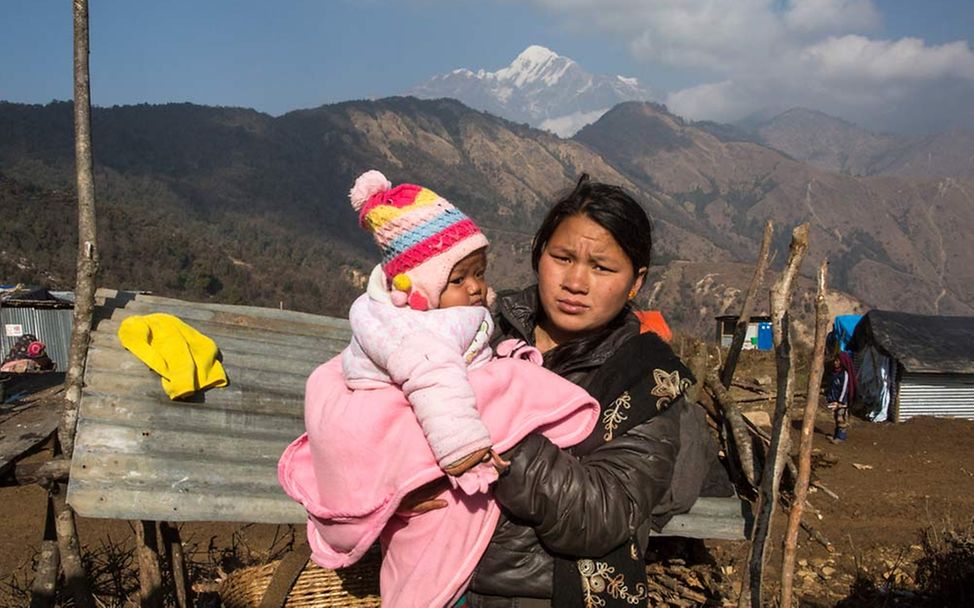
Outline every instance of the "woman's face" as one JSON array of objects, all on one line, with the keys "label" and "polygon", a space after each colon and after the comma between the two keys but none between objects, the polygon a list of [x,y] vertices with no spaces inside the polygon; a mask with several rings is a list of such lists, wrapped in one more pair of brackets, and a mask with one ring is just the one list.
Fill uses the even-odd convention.
[{"label": "woman's face", "polygon": [[647,268],[634,275],[631,260],[607,230],[585,215],[576,215],[563,220],[554,232],[543,250],[538,266],[539,298],[547,319],[541,324],[556,344],[582,336],[602,328],[620,312],[628,300],[630,290],[640,288]]}]

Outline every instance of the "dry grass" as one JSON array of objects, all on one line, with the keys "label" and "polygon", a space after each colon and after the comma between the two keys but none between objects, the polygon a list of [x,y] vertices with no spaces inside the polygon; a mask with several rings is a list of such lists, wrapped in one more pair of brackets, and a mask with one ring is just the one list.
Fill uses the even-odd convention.
[{"label": "dry grass", "polygon": [[[221,581],[234,570],[256,565],[262,565],[281,558],[285,553],[293,548],[296,538],[294,526],[278,526],[269,543],[257,544],[248,539],[248,524],[233,532],[227,543],[221,544],[215,536],[203,539],[191,537],[183,539],[184,556],[196,608],[217,608],[221,605],[217,590]],[[107,538],[97,544],[82,546],[82,559],[96,605],[100,608],[131,608],[139,606],[139,578],[133,529],[129,537],[122,540]],[[31,588],[39,554],[35,553],[22,566],[12,573],[0,578],[0,607],[29,606],[31,596]],[[174,586],[165,556],[163,556],[163,601],[166,606],[176,606]],[[55,606],[70,607],[73,603],[65,589],[58,588]]]}]

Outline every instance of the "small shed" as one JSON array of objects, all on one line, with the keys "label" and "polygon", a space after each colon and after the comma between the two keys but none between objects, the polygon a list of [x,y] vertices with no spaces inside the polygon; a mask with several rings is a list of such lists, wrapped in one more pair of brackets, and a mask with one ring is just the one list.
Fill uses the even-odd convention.
[{"label": "small shed", "polygon": [[941,416],[974,419],[974,317],[932,316],[890,311],[872,310],[863,317],[856,327],[850,342],[856,364],[859,401],[865,415],[872,420],[901,422],[916,416]]},{"label": "small shed", "polygon": [[[749,321],[743,349],[771,350],[773,346],[771,323],[771,317],[767,315],[752,315]],[[722,315],[716,317],[716,342],[722,347],[726,348],[731,346],[736,325],[740,315]]]},{"label": "small shed", "polygon": [[6,355],[19,337],[25,334],[32,334],[45,344],[47,354],[56,364],[56,370],[63,371],[67,369],[73,318],[73,294],[60,292],[52,292],[44,288],[15,288],[4,291],[0,297],[0,342],[1,358]]}]

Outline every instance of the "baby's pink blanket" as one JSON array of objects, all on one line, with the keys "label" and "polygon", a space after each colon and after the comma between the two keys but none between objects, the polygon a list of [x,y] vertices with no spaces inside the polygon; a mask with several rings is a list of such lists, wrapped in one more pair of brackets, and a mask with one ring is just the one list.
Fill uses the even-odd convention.
[{"label": "baby's pink blanket", "polygon": [[[488,492],[469,495],[456,488],[443,495],[449,507],[405,518],[394,512],[405,494],[444,475],[433,455],[410,406],[397,387],[350,391],[343,380],[340,356],[316,368],[307,382],[305,404],[306,432],[286,449],[279,462],[278,478],[286,493],[304,506],[309,513],[308,534],[313,560],[324,568],[340,568],[355,563],[380,536],[384,552],[380,578],[383,606],[404,608],[446,606],[459,597],[487,545],[499,518],[499,508]],[[534,430],[563,447],[577,444],[592,431],[599,415],[599,406],[583,389],[534,364],[520,359],[497,359],[469,374],[482,419],[489,430],[496,452],[506,451]]]}]

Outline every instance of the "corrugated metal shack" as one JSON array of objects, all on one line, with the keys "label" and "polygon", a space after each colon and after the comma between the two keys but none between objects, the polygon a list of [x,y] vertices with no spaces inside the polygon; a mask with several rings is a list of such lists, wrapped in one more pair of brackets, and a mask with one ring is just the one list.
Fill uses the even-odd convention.
[{"label": "corrugated metal shack", "polygon": [[0,334],[0,358],[6,355],[16,340],[23,334],[32,334],[45,343],[47,355],[56,363],[56,370],[63,371],[67,369],[73,316],[73,299],[71,294],[52,292],[42,288],[22,290],[11,290],[0,296],[0,326],[3,330]]},{"label": "corrugated metal shack", "polygon": [[856,327],[849,346],[855,355],[859,388],[857,399],[869,419],[878,421],[889,420],[901,422],[916,416],[941,416],[974,419],[974,317],[918,315],[892,311],[872,310],[864,316]]},{"label": "corrugated metal shack", "polygon": [[[351,336],[347,320],[266,308],[194,303],[152,296],[99,290],[67,500],[80,515],[88,517],[169,521],[231,521],[273,523],[295,523],[305,521],[304,509],[285,496],[277,484],[276,463],[285,446],[303,432],[303,394],[306,377],[316,366],[340,352]],[[220,347],[230,386],[200,393],[192,402],[172,402],[163,392],[159,377],[120,345],[115,332],[124,317],[161,312],[175,315],[213,339]]]},{"label": "corrugated metal shack", "polygon": [[[349,321],[303,313],[253,307],[193,303],[146,295],[99,290],[74,454],[71,466],[68,501],[79,514],[86,517],[165,521],[231,521],[269,523],[302,523],[306,521],[304,509],[284,495],[277,482],[276,463],[287,444],[303,432],[303,392],[306,378],[315,367],[341,351],[350,339]],[[120,345],[116,333],[123,318],[157,312],[172,313],[216,341],[231,385],[203,392],[190,402],[172,402],[163,392],[159,377]],[[662,534],[702,538],[744,539],[746,523],[739,498],[701,498],[689,514],[673,517]]]}]

